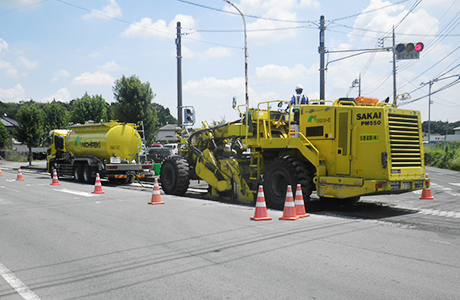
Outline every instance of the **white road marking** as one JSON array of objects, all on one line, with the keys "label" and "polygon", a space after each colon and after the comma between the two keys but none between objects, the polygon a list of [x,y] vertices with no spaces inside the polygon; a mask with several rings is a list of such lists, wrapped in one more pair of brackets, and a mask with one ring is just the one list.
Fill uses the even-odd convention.
[{"label": "white road marking", "polygon": [[53,190],[58,191],[72,194],[87,197],[91,197],[95,195],[91,193],[78,191],[66,189],[55,189]]},{"label": "white road marking", "polygon": [[449,242],[437,240],[434,240],[430,239],[430,241],[443,244],[450,244],[448,245],[452,244]]},{"label": "white road marking", "polygon": [[17,293],[21,295],[23,299],[28,300],[40,300],[40,299],[37,294],[36,294],[31,290],[18,278],[7,268],[1,263],[0,264],[0,274],[4,279],[6,281],[15,289]]},{"label": "white road marking", "polygon": [[[456,192],[454,192],[452,188],[446,187],[442,185],[435,183],[431,182],[431,186],[436,189],[442,190],[444,192],[452,196],[456,197],[460,196],[460,193]],[[460,183],[448,183],[455,186],[458,185],[460,186]]]},{"label": "white road marking", "polygon": [[419,209],[419,214],[429,215],[433,215],[437,216],[453,218],[460,218],[460,212],[450,211],[444,211],[432,209]]},{"label": "white road marking", "polygon": [[450,185],[459,186],[460,186],[460,183],[449,183]]}]

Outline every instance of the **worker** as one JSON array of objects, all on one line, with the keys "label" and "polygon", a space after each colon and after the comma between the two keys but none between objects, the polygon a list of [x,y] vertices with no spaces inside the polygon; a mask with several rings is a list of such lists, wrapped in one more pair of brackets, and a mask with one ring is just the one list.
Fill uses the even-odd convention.
[{"label": "worker", "polygon": [[307,97],[302,93],[303,91],[303,86],[299,84],[296,88],[296,94],[293,95],[291,99],[291,105],[308,104],[308,97]]}]

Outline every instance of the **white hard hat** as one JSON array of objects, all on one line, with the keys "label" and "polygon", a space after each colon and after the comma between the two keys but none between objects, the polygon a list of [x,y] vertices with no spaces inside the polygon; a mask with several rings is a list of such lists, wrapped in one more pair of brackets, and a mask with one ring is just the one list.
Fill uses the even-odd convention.
[{"label": "white hard hat", "polygon": [[297,85],[295,90],[303,90],[303,86],[299,84],[300,85]]}]

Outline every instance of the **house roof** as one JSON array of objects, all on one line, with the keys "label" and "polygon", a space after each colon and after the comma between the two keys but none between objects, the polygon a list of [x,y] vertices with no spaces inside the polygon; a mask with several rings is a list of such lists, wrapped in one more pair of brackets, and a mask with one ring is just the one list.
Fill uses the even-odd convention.
[{"label": "house roof", "polygon": [[168,124],[158,129],[158,131],[175,131],[175,130],[177,126],[177,124]]},{"label": "house roof", "polygon": [[6,128],[10,127],[19,126],[18,122],[10,118],[6,117],[1,117],[0,115],[0,119],[3,124]]}]

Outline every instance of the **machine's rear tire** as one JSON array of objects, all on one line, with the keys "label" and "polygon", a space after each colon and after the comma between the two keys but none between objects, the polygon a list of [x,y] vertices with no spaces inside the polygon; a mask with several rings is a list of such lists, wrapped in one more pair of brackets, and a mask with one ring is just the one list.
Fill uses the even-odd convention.
[{"label": "machine's rear tire", "polygon": [[313,177],[313,171],[307,164],[296,158],[291,156],[276,157],[268,166],[264,175],[264,183],[263,181],[265,199],[268,207],[279,209],[283,209],[286,198],[287,186],[291,184],[294,196],[296,190],[297,184],[301,184],[303,197],[305,201],[309,200],[311,194],[314,188],[312,179]]},{"label": "machine's rear tire", "polygon": [[95,182],[95,177],[92,176],[93,171],[92,170],[91,166],[88,164],[86,164],[83,169],[83,181],[86,183],[90,184],[94,184]]},{"label": "machine's rear tire", "polygon": [[190,182],[189,165],[186,159],[181,156],[173,156],[169,157],[163,161],[160,173],[160,178],[161,186],[163,190],[166,194],[170,194],[174,195],[181,196],[185,194],[189,186]]}]

